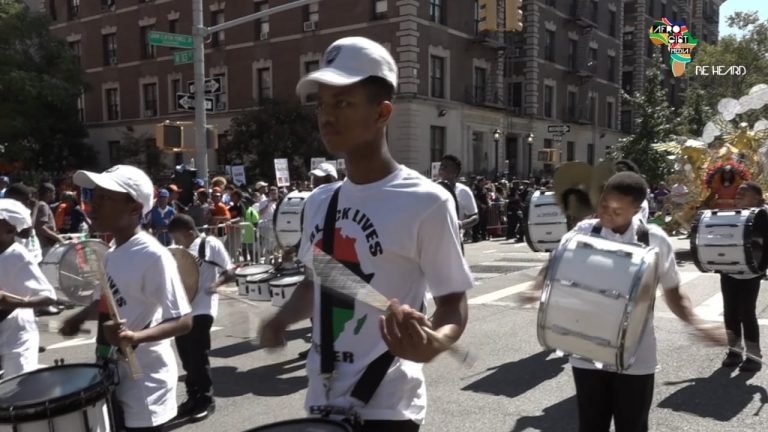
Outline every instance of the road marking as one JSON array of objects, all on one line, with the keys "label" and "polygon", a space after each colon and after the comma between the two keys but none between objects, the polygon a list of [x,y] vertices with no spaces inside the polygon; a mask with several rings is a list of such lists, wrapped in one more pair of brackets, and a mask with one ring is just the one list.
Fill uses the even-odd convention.
[{"label": "road marking", "polygon": [[529,281],[498,290],[494,291],[490,293],[473,298],[468,301],[468,304],[483,304],[495,301],[508,296],[516,294],[530,288],[533,284],[533,281]]},{"label": "road marking", "polygon": [[492,249],[490,250],[485,251],[481,252],[484,254],[488,254],[493,253],[498,251],[496,249]]},{"label": "road marking", "polygon": [[472,274],[473,278],[477,281],[477,280],[488,279],[504,275],[501,273],[485,273],[473,272]]}]

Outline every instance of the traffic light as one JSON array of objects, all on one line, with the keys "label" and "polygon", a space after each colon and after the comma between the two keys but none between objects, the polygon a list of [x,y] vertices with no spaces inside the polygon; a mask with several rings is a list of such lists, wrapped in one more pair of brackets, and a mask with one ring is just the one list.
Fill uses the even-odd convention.
[{"label": "traffic light", "polygon": [[206,131],[206,137],[207,147],[210,151],[211,149],[215,150],[218,149],[219,145],[218,138],[218,134],[216,128],[213,126],[207,126]]},{"label": "traffic light", "polygon": [[157,146],[161,149],[166,150],[178,150],[182,148],[183,144],[183,126],[172,124],[167,122],[156,125],[156,130],[155,137]]},{"label": "traffic light", "polygon": [[560,162],[560,151],[556,149],[544,149],[538,150],[537,161],[549,164],[555,164]]},{"label": "traffic light", "polygon": [[497,19],[498,15],[498,4],[497,0],[478,0],[478,32],[491,31],[498,31],[498,23]]},{"label": "traffic light", "polygon": [[505,31],[509,32],[522,31],[523,29],[523,23],[522,0],[505,0]]}]

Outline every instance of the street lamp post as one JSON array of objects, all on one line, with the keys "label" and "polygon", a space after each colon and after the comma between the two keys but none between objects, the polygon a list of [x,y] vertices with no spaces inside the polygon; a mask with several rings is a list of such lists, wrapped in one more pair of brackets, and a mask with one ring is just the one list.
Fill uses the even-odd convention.
[{"label": "street lamp post", "polygon": [[501,131],[499,129],[495,129],[493,133],[493,137],[495,142],[495,166],[494,173],[495,179],[498,179],[499,157],[499,143],[501,135]]},{"label": "street lamp post", "polygon": [[534,134],[531,132],[529,135],[527,140],[528,144],[528,178],[529,180],[532,176],[532,147],[534,138]]}]

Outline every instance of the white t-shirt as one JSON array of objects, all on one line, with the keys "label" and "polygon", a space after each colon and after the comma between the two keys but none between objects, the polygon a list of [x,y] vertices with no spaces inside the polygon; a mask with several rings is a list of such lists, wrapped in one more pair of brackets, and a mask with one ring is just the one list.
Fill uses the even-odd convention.
[{"label": "white t-shirt", "polygon": [[[22,297],[35,296],[45,296],[56,299],[55,291],[43,274],[29,252],[21,244],[15,243],[0,255],[0,290]],[[32,308],[17,308],[5,320],[0,323],[0,355],[12,352],[20,352],[27,349],[38,350],[37,322]]]},{"label": "white t-shirt", "polygon": [[[337,187],[341,187],[337,215],[334,256],[362,274],[372,287],[388,299],[396,298],[403,304],[418,308],[424,303],[427,288],[436,297],[469,290],[473,285],[471,273],[462,255],[454,202],[449,192],[411,169],[402,166],[381,181],[363,185],[354,184],[347,180],[342,183],[323,185],[314,190],[305,202],[303,233],[298,257],[311,272],[313,268],[313,245],[321,244],[324,221],[331,196]],[[388,350],[379,331],[378,319],[384,313],[368,305],[356,302],[353,309],[333,308],[336,333],[334,348],[337,353],[336,374],[331,383],[330,398],[326,400],[324,381],[320,374],[320,355],[315,349],[310,352],[307,363],[309,382],[306,407],[330,404],[345,406],[360,405],[348,396],[368,364]],[[364,419],[379,420],[412,420],[422,424],[426,409],[426,389],[421,364],[396,359],[368,405],[357,410]],[[319,281],[315,281],[315,295],[313,341],[320,343]]]},{"label": "white t-shirt", "polygon": [[[664,290],[679,287],[680,283],[680,277],[676,263],[673,247],[665,232],[658,226],[654,224],[646,225],[649,233],[649,245],[658,249],[660,284]],[[653,374],[657,369],[656,340],[654,331],[653,316],[651,314],[638,348],[635,361],[630,368],[621,373],[631,375],[642,375]],[[603,227],[600,234],[603,238],[624,243],[637,243],[636,233],[639,222],[637,218],[633,218],[631,226],[624,234],[618,234],[609,229]],[[593,226],[599,219],[589,219],[581,222],[561,239],[561,245],[568,241],[574,233],[591,233]],[[571,358],[570,362],[573,367],[589,369],[598,369],[592,362],[576,358]]]},{"label": "white t-shirt", "polygon": [[277,202],[266,199],[259,202],[258,207],[259,211],[264,211],[264,213],[260,215],[260,221],[268,221],[268,223],[261,225],[271,229],[273,216],[277,205]]},{"label": "white t-shirt", "polygon": [[[199,236],[190,246],[188,250],[196,257],[200,270],[198,291],[191,305],[192,315],[210,315],[215,318],[217,315],[219,299],[219,294],[210,294],[210,288],[218,278],[223,271],[233,268],[232,262],[226,248],[220,240],[213,236]],[[205,262],[201,260],[198,254],[200,243],[206,237],[205,248]]]},{"label": "white t-shirt", "polygon": [[[190,313],[190,307],[173,256],[156,238],[143,230],[125,243],[109,251],[105,257],[105,271],[122,319],[127,321],[126,328],[137,331]],[[127,427],[136,428],[156,426],[165,423],[177,415],[176,388],[178,375],[176,359],[170,338],[162,341],[140,344],[134,352],[144,375],[133,381],[127,363],[121,360],[119,364],[120,382],[116,391],[118,400],[124,412]],[[97,291],[94,297],[99,298],[101,293]]]},{"label": "white t-shirt", "polygon": [[457,200],[459,204],[459,219],[463,220],[478,213],[477,204],[472,190],[467,186],[461,183],[456,183],[455,189]]}]

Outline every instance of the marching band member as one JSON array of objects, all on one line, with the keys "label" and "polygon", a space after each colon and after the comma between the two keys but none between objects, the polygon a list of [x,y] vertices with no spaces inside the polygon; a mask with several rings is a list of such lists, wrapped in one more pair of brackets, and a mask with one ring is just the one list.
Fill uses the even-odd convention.
[{"label": "marching band member", "polygon": [[[762,358],[760,349],[759,326],[756,312],[758,296],[763,274],[721,274],[720,279],[724,310],[724,321],[729,347],[742,352],[745,346],[747,354],[758,358]],[[765,205],[762,188],[756,182],[748,181],[739,186],[735,195],[735,208],[750,208],[761,207]],[[752,358],[744,359],[742,353],[729,350],[722,362],[722,367],[733,368],[739,366],[740,372],[756,372],[761,370],[762,363]]]},{"label": "marching band member", "polygon": [[[104,349],[103,341],[115,348],[124,344],[134,347],[134,354],[143,374],[139,378],[132,378],[126,361],[119,361],[117,365],[120,380],[116,390],[116,421],[128,431],[154,432],[163,430],[163,425],[177,415],[176,390],[178,374],[171,338],[187,333],[192,327],[189,304],[173,256],[156,238],[141,229],[141,218],[153,207],[153,185],[148,176],[135,166],[117,165],[102,173],[78,171],[72,180],[79,186],[94,190],[91,209],[94,230],[114,235],[115,246],[104,257],[104,270],[122,321],[118,323],[108,322],[98,328],[97,349],[99,356],[114,357],[115,349]],[[105,302],[101,302],[101,292],[97,291],[95,302],[67,319],[60,332],[65,335],[74,335],[86,319],[105,319],[100,313],[108,313]]]},{"label": "marching band member", "polygon": [[[617,432],[648,432],[648,418],[653,397],[655,372],[657,368],[656,343],[652,317],[650,318],[638,349],[635,362],[625,372],[615,372],[598,369],[592,362],[574,358],[570,358],[576,389],[580,432],[609,432],[612,418]],[[725,345],[725,337],[704,324],[694,313],[688,296],[680,290],[680,278],[676,263],[673,246],[663,230],[655,225],[648,225],[634,216],[640,212],[648,190],[647,184],[638,174],[631,172],[622,172],[614,175],[605,186],[598,205],[597,219],[589,219],[581,222],[561,240],[561,245],[565,244],[574,233],[595,233],[607,239],[625,243],[641,243],[640,234],[647,231],[649,246],[657,248],[660,280],[666,303],[675,315],[696,329],[698,337],[710,343]],[[538,301],[549,263],[540,272],[534,285],[534,292]],[[529,301],[534,299],[533,295],[526,295]]]},{"label": "marching band member", "polygon": [[[307,360],[309,383],[306,407],[330,405],[355,409],[364,421],[362,431],[418,431],[425,418],[427,399],[421,363],[428,362],[448,348],[426,337],[420,326],[427,326],[452,341],[458,340],[466,326],[468,313],[465,292],[472,287],[472,276],[461,254],[457,220],[452,199],[447,191],[416,172],[398,164],[387,149],[386,129],[394,107],[392,102],[397,85],[397,65],[386,48],[366,38],[352,37],[336,41],[326,51],[320,69],[304,77],[296,88],[300,96],[317,90],[318,123],[324,143],[330,152],[344,156],[348,174],[344,182],[325,185],[313,191],[305,203],[303,233],[298,257],[307,267],[307,278],[295,291],[289,302],[261,328],[261,345],[275,347],[285,344],[285,332],[289,325],[313,317],[313,348]],[[312,277],[320,268],[314,268],[313,257],[320,249],[333,256],[360,279],[391,300],[386,318],[377,309],[362,303],[345,301],[316,284]],[[420,310],[428,287],[433,291],[436,309],[430,321]]]},{"label": "marching band member", "polygon": [[328,162],[324,162],[319,164],[314,170],[310,171],[311,180],[312,188],[313,190],[317,188],[322,185],[332,183],[338,181],[338,176],[336,168]]},{"label": "marching band member", "polygon": [[[638,166],[633,162],[629,160],[623,159],[615,163],[616,172],[625,172],[627,171],[636,173],[640,176],[640,172]],[[642,203],[639,211],[637,215],[644,222],[648,222],[649,212],[649,205],[647,197]]]},{"label": "marching band member", "polygon": [[439,167],[438,174],[442,179],[451,183],[454,187],[456,200],[458,204],[458,221],[460,233],[460,238],[463,239],[465,230],[473,227],[479,222],[479,218],[477,204],[472,190],[467,186],[462,183],[458,182],[458,178],[461,173],[462,167],[461,161],[455,156],[449,154],[443,156]]},{"label": "marching band member", "polygon": [[55,302],[55,292],[28,251],[16,241],[17,233],[32,226],[29,209],[19,202],[9,198],[2,198],[0,202],[0,276],[0,351],[5,378],[9,378],[38,368],[39,336],[35,315],[31,308],[50,306]]},{"label": "marching band member", "polygon": [[213,397],[212,381],[208,354],[211,345],[210,330],[217,314],[219,298],[217,291],[218,287],[235,280],[232,262],[224,244],[216,237],[203,235],[196,229],[195,222],[190,216],[182,214],[174,217],[169,223],[168,230],[175,243],[185,248],[194,255],[200,268],[198,292],[191,304],[193,320],[191,332],[176,337],[176,344],[182,366],[186,373],[185,381],[187,398],[178,408],[177,418],[190,418],[194,421],[202,421],[215,411],[215,403]]}]

